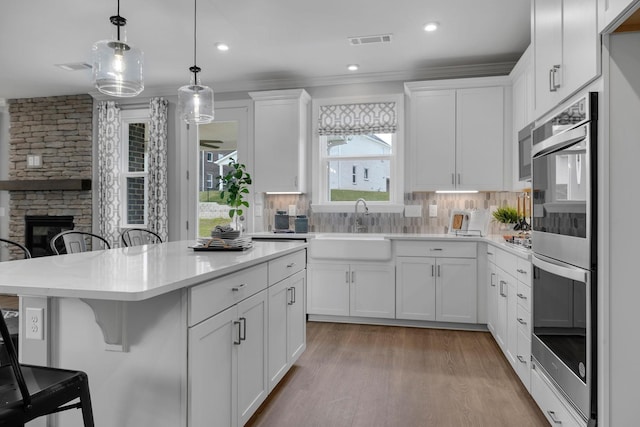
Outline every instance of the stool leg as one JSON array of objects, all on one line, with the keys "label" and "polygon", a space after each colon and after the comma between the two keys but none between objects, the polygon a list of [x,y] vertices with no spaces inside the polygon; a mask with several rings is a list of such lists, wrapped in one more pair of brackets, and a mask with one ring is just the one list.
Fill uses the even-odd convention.
[{"label": "stool leg", "polygon": [[92,407],[89,389],[88,380],[86,380],[81,384],[80,391],[80,398],[81,408],[84,425],[84,427],[94,427],[94,421],[92,411]]}]

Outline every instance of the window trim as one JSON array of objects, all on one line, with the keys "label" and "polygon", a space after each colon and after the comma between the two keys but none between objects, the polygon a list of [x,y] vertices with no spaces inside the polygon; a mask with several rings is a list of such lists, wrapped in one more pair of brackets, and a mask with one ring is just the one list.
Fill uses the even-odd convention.
[{"label": "window trim", "polygon": [[344,212],[354,212],[355,202],[333,202],[326,200],[327,189],[326,174],[322,172],[320,162],[323,157],[321,150],[320,137],[318,133],[318,122],[320,106],[327,105],[386,102],[396,102],[396,109],[398,126],[395,135],[395,144],[393,148],[390,175],[391,180],[390,197],[389,202],[375,201],[366,201],[370,212],[401,213],[404,209],[404,190],[405,186],[404,165],[404,148],[407,144],[404,130],[405,126],[404,113],[404,93],[394,93],[385,95],[342,97],[333,97],[312,99],[311,172],[311,180],[313,199],[317,202],[311,204],[312,211],[317,213]]},{"label": "window trim", "polygon": [[[148,163],[148,157],[145,156],[145,172],[128,172],[129,146],[129,125],[127,124],[145,122],[149,127],[150,123],[150,113],[148,108],[125,110],[121,111],[120,128],[121,157],[120,162],[120,191],[121,201],[119,209],[120,211],[120,228],[144,228],[148,226]],[[127,178],[144,177],[144,218],[142,224],[132,224],[128,222],[127,211],[128,206],[127,189]],[[145,141],[145,150],[149,149]]]}]

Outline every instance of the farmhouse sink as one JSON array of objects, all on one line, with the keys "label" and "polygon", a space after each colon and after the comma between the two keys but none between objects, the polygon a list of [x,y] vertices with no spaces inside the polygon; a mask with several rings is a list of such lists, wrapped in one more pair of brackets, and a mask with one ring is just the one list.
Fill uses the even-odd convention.
[{"label": "farmhouse sink", "polygon": [[309,241],[309,257],[315,259],[337,259],[369,261],[384,260],[389,260],[391,257],[391,241],[383,235],[371,234],[352,234],[329,233],[325,234],[319,234]]}]

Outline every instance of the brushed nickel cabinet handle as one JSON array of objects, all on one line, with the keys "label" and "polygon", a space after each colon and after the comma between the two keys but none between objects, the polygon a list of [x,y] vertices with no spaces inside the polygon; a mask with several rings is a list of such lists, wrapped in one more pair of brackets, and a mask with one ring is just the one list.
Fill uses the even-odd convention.
[{"label": "brushed nickel cabinet handle", "polygon": [[559,419],[557,417],[554,411],[547,411],[547,412],[549,416],[555,424],[562,424],[562,421]]},{"label": "brushed nickel cabinet handle", "polygon": [[233,321],[233,326],[238,325],[237,340],[234,339],[233,344],[236,345],[240,345],[241,343],[241,329],[240,331],[241,322],[239,321]]},{"label": "brushed nickel cabinet handle", "polygon": [[517,357],[520,362],[525,364],[527,363],[525,359],[524,360],[523,356],[519,355]]},{"label": "brushed nickel cabinet handle", "polygon": [[295,262],[293,262],[291,263],[286,265],[287,268],[293,268],[291,267],[295,266]]},{"label": "brushed nickel cabinet handle", "polygon": [[232,291],[237,292],[243,289],[247,285],[244,283],[237,286],[231,288]]},{"label": "brushed nickel cabinet handle", "polygon": [[518,293],[517,296],[521,299],[526,300],[527,298],[524,294],[520,293]]},{"label": "brushed nickel cabinet handle", "polygon": [[517,320],[520,324],[525,325],[527,324],[526,320],[525,322],[523,318],[517,318]]}]

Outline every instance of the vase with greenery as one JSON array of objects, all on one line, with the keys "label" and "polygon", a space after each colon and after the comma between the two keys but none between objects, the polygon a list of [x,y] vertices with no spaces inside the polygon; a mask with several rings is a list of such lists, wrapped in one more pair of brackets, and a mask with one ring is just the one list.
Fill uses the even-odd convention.
[{"label": "vase with greenery", "polygon": [[503,224],[503,227],[511,229],[520,221],[516,208],[509,206],[505,206],[503,207],[499,207],[492,213],[494,221]]},{"label": "vase with greenery", "polygon": [[220,198],[225,201],[228,206],[230,206],[229,217],[233,220],[235,216],[236,230],[242,230],[239,223],[244,212],[244,208],[248,208],[250,206],[248,201],[244,200],[244,196],[249,193],[249,185],[253,183],[250,174],[246,172],[246,166],[230,158],[228,163],[229,171],[223,176],[216,177],[223,183],[223,190],[220,194]]}]

